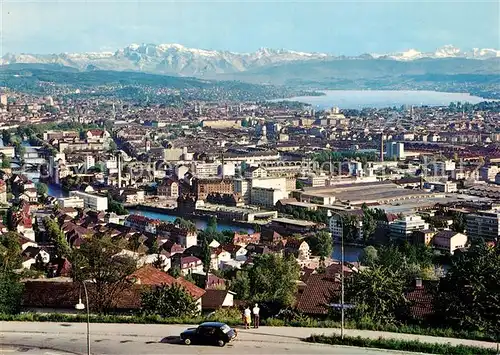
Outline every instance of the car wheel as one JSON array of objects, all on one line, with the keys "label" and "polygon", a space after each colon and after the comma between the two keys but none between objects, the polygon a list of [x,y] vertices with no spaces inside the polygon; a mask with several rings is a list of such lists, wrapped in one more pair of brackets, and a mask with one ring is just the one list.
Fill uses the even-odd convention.
[{"label": "car wheel", "polygon": [[185,339],[184,340],[184,344],[186,345],[190,345],[191,343],[191,339],[187,338]]},{"label": "car wheel", "polygon": [[217,345],[218,343],[218,346],[222,347],[226,345],[224,344],[226,344],[224,340],[218,340]]}]

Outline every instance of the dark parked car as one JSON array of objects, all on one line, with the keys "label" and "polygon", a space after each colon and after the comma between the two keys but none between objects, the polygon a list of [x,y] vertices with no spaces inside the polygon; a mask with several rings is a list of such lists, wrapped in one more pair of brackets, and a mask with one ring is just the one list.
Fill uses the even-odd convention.
[{"label": "dark parked car", "polygon": [[190,328],[181,333],[180,337],[182,342],[187,345],[194,344],[210,344],[222,346],[236,338],[237,334],[236,330],[221,322],[206,322],[201,324],[196,328]]}]

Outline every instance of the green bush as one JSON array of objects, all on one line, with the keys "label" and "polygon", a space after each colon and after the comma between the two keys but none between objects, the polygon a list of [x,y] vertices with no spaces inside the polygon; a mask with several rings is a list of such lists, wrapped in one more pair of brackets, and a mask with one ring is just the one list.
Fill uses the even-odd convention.
[{"label": "green bush", "polygon": [[219,321],[233,326],[242,324],[242,312],[238,309],[233,307],[231,308],[225,308],[216,310],[213,314],[210,314],[207,318],[207,320],[214,321]]},{"label": "green bush", "polygon": [[382,338],[374,339],[358,337],[344,337],[344,339],[337,335],[330,336],[320,335],[312,335],[304,340],[312,343],[321,343],[333,345],[343,345],[370,348],[388,349],[393,350],[414,352],[432,354],[455,355],[493,355],[497,352],[493,349],[481,347],[460,345],[454,346],[450,344],[440,343],[426,343],[415,340],[402,340]]}]

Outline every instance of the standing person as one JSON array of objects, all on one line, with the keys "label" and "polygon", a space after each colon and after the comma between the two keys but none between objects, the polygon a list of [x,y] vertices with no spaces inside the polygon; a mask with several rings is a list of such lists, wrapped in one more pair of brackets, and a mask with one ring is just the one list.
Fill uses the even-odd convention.
[{"label": "standing person", "polygon": [[258,328],[259,326],[260,312],[260,308],[259,308],[257,303],[256,303],[252,311],[254,318],[254,328]]},{"label": "standing person", "polygon": [[249,329],[251,324],[251,312],[248,306],[247,306],[244,311],[245,327],[245,329]]}]

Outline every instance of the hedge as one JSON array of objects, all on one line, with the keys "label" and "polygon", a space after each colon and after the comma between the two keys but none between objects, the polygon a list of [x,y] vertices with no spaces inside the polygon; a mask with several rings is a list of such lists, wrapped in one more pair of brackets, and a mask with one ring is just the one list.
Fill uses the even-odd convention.
[{"label": "hedge", "polygon": [[402,351],[424,353],[430,354],[455,355],[496,355],[495,349],[474,346],[454,345],[443,343],[427,343],[416,340],[403,340],[383,338],[374,339],[359,337],[351,337],[347,336],[343,339],[338,335],[327,336],[323,335],[312,335],[304,340],[311,343],[322,343],[332,345],[340,345],[384,349]]}]

